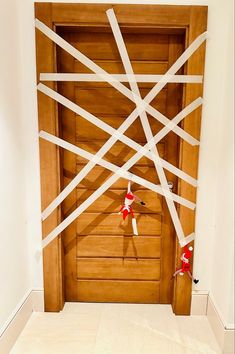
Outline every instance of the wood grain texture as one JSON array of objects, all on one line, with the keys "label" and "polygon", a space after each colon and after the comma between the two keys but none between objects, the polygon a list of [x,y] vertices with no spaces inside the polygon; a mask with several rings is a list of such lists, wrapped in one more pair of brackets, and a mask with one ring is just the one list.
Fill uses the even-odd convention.
[{"label": "wood grain texture", "polygon": [[[114,37],[108,33],[104,33],[97,30],[95,35],[88,32],[65,33],[67,40],[76,48],[89,58],[96,61],[105,60],[120,60],[120,55]],[[168,57],[168,39],[166,35],[158,35],[149,33],[146,38],[146,34],[138,33],[133,34],[131,33],[124,33],[123,36],[131,60],[136,61],[166,61]],[[138,43],[138,46],[135,44]]]},{"label": "wood grain texture", "polygon": [[[71,274],[71,270],[75,268],[76,248],[76,220],[67,227],[63,233],[63,242],[65,253],[64,263],[65,273],[65,293],[66,301],[75,301],[77,297],[76,288],[76,272]],[[60,104],[59,118],[61,129],[60,136],[65,140],[76,145],[76,141],[74,133],[76,130],[76,117],[75,113]],[[70,170],[75,176],[76,170],[76,155],[69,152],[69,151],[61,149],[61,169],[63,188],[65,187],[67,180],[63,172],[65,170]],[[73,72],[74,59],[65,51],[57,47],[57,57],[58,61],[57,66],[57,71]],[[62,214],[64,219],[66,216],[66,212],[72,213],[76,206],[76,190],[73,190],[63,202],[62,205]],[[62,84],[58,83],[58,90],[62,95],[66,95],[67,98],[74,101],[74,82],[67,82]]]},{"label": "wood grain texture", "polygon": [[[100,184],[106,181],[112,174],[112,172],[107,170],[99,166],[95,166],[92,170],[80,183],[76,188],[81,189],[87,188],[86,189],[94,190],[98,188]],[[159,179],[157,175],[154,167],[148,166],[133,166],[129,171],[135,174],[140,177],[144,178],[149,181],[157,184],[159,183]],[[112,185],[111,189],[126,189],[127,185],[126,179],[120,178]],[[68,184],[75,175],[71,170],[64,169],[64,174],[66,178],[65,184]],[[80,163],[77,167],[77,173],[82,170],[85,165],[80,165]],[[137,188],[142,189],[145,188],[141,186],[133,183],[133,190]]]},{"label": "wood grain texture", "polygon": [[[135,104],[126,97],[121,93],[114,88],[107,87],[103,85],[103,87],[96,87],[95,83],[91,88],[91,84],[87,84],[88,88],[83,88],[79,87],[76,91],[76,98],[77,104],[81,106],[84,109],[100,118],[100,117],[111,116],[117,117],[118,116],[123,116],[128,117],[135,108]],[[162,90],[156,98],[152,101],[151,105],[162,113],[165,114],[165,108],[166,90]],[[148,94],[149,90],[147,89],[141,89],[141,96],[144,97]],[[115,122],[116,125],[119,122]]]},{"label": "wood grain texture", "polygon": [[[85,210],[88,212],[100,212],[112,213],[116,211],[118,212],[122,204],[126,194],[126,189],[118,190],[114,190],[110,189],[107,191],[93,203],[90,207]],[[134,202],[133,207],[135,212],[143,214],[148,213],[148,214],[161,213],[162,211],[162,197],[158,194],[149,190],[138,190],[138,189],[132,192],[144,201],[146,205],[142,205],[138,202]],[[87,199],[94,191],[94,190],[81,189],[77,189],[77,205],[79,205]]]},{"label": "wood grain texture", "polygon": [[78,301],[93,302],[101,302],[142,303],[159,303],[159,281],[132,281],[114,280],[116,281],[108,280],[78,280],[77,283],[77,291]]},{"label": "wood grain texture", "polygon": [[[169,64],[165,57],[166,51],[151,50],[151,38],[148,43],[148,50],[141,52],[145,61],[138,61],[134,40],[137,34],[140,38],[150,33],[150,38],[160,34],[169,36],[173,34],[186,32],[186,46],[206,29],[207,7],[199,6],[133,5],[69,4],[61,4],[35,3],[37,17],[50,27],[54,26],[59,33],[63,33],[63,27],[69,33],[68,28],[72,25],[82,32],[102,33],[99,37],[104,39],[110,31],[108,21],[105,12],[108,8],[113,7],[121,27],[129,41],[129,47],[132,52],[133,65],[135,73],[164,73]],[[71,301],[106,301],[121,302],[154,303],[164,302],[164,296],[169,297],[169,292],[164,284],[160,289],[161,281],[142,281],[76,280],[76,256],[77,248],[76,221],[68,227],[63,236],[65,259],[66,300]],[[46,309],[52,311],[59,311],[63,303],[63,277],[61,277],[63,265],[63,254],[59,237],[44,250],[44,278]],[[38,93],[39,109],[39,127],[53,134],[57,134],[60,125],[63,137],[74,144],[90,140],[89,135],[82,137],[81,131],[75,136],[74,131],[78,132],[76,123],[72,124],[65,130],[68,120],[76,121],[75,117],[66,109],[59,107],[60,112],[64,115],[64,119],[58,122],[56,106],[52,100]],[[46,207],[58,192],[60,187],[58,180],[58,149],[46,142],[40,142],[42,197],[42,208]],[[41,72],[91,72],[69,56],[74,63],[64,57],[63,64],[63,70],[56,66],[56,61],[63,51],[57,48],[57,58],[55,56],[54,45],[40,32],[36,30],[37,52],[37,76]],[[189,314],[191,297],[191,283],[185,276],[174,280],[173,310],[177,314]],[[62,212],[68,213],[76,208],[76,194],[80,188],[95,189],[111,174],[103,169],[96,167],[81,184],[63,203]],[[194,177],[197,173],[198,149],[190,147],[187,143],[181,142],[180,149],[180,167]],[[112,46],[111,59],[107,60],[102,55],[111,51],[105,44],[96,61],[106,70],[112,73],[123,73],[124,69],[117,55],[117,50]],[[64,187],[70,181],[83,166],[76,161],[75,155],[61,150],[60,156],[67,161],[62,170]],[[161,246],[163,254],[162,270],[161,277],[164,276],[168,261],[171,262],[172,243],[168,243],[170,233],[167,229],[169,218],[163,206],[163,213],[164,223],[163,232],[166,237]],[[189,61],[184,73],[193,74],[203,73],[205,48],[203,45]],[[201,110],[199,109],[186,119],[183,128],[198,138],[200,134],[200,122]],[[186,235],[194,230],[194,214],[182,207],[179,212]],[[201,85],[185,85],[184,96],[184,106],[203,93]],[[133,172],[158,184],[158,180],[151,166],[140,165],[133,168]],[[43,224],[43,233],[44,237],[57,223],[60,217],[60,210],[56,210]],[[191,200],[195,199],[195,190],[183,182],[178,186],[181,195]],[[143,132],[138,124],[134,130],[130,129],[126,135],[140,142],[145,143]],[[177,107],[169,107],[170,97],[175,91],[167,88],[165,113],[171,115]],[[74,88],[66,84],[60,89],[64,95],[75,101]],[[120,179],[112,186],[112,190],[125,188],[126,180]],[[166,158],[174,159],[171,148],[166,146],[164,152]],[[179,265],[181,249],[177,246],[176,255],[176,265]],[[120,115],[116,117],[119,126],[125,117]],[[148,59],[146,53],[154,58],[158,55],[159,62]],[[113,119],[112,114],[102,116],[102,119]],[[83,43],[83,50],[91,51],[92,45],[86,48]],[[162,126],[155,123],[154,129],[158,130]],[[169,244],[169,254],[163,252]],[[95,235],[97,239],[108,236],[102,235]],[[77,89],[83,88],[82,84],[77,84]],[[49,87],[54,87],[52,83],[48,83]],[[179,96],[176,105],[181,101]],[[152,126],[154,119],[150,117]],[[161,239],[156,236],[152,239]],[[109,135],[102,138],[107,139]]]},{"label": "wood grain texture", "polygon": [[[126,162],[137,152],[131,148],[123,143],[118,141],[113,145],[109,151],[105,154],[104,159],[108,161],[112,161],[112,163],[118,166],[122,166]],[[105,143],[105,140],[95,140],[93,141],[88,141],[86,142],[82,141],[78,141],[76,145],[81,148],[95,155],[99,150]],[[153,161],[146,157],[141,157],[139,161],[137,162],[135,166],[154,166]],[[160,157],[163,158],[164,154],[164,143],[158,143],[157,146]],[[77,164],[83,164],[87,163],[87,160],[77,155]]]},{"label": "wood grain texture", "polygon": [[[49,244],[43,251],[44,290],[45,311],[59,311],[63,308],[64,302],[63,273],[62,265],[63,259],[63,251],[60,236]],[[60,185],[60,177],[58,149],[54,145],[40,139],[40,152],[41,192],[42,210],[57,196]],[[57,112],[55,103],[48,97],[38,91],[38,109],[39,129],[42,129],[54,135],[58,135],[58,131]],[[53,72],[55,67],[54,56],[54,47],[51,41],[36,29],[36,50],[37,72],[38,79],[40,72]],[[53,28],[51,4],[37,4],[35,7],[35,16],[51,28]],[[42,237],[44,238],[60,221],[60,208],[58,208],[42,223]],[[53,83],[48,86],[55,88]]]},{"label": "wood grain texture", "polygon": [[[149,66],[148,64],[147,66],[146,63],[142,61],[136,60],[137,61],[132,61],[132,65],[134,73],[139,74],[150,74],[154,73],[163,74],[167,71],[168,63],[167,61],[156,61],[158,62],[152,61],[148,61]],[[94,62],[106,71],[111,74],[117,74],[115,73],[125,74],[125,71],[123,65],[120,60],[94,60]],[[74,67],[74,72],[77,73],[90,73],[90,70],[82,64],[79,61],[75,60]]]},{"label": "wood grain texture", "polygon": [[118,21],[121,26],[132,26],[136,27],[138,26],[142,28],[149,27],[155,28],[158,27],[185,27],[189,25],[190,21],[190,6],[152,5],[129,5],[107,4],[71,4],[53,3],[52,11],[53,21],[60,23],[79,23],[83,25],[85,24],[89,26],[109,26],[108,20],[106,15],[106,11],[111,8],[113,8],[116,14]]},{"label": "wood grain texture", "polygon": [[125,259],[121,258],[77,258],[77,279],[90,279],[129,280],[159,280],[160,276],[160,259],[143,259],[129,258]]},{"label": "wood grain texture", "polygon": [[100,236],[77,236],[77,257],[122,257],[129,258],[127,257],[144,258],[159,258],[161,254],[161,237],[152,237],[148,236],[140,237],[142,236],[137,237],[115,236]]},{"label": "wood grain texture", "polygon": [[[174,274],[174,257],[171,256],[175,253],[176,234],[173,223],[166,203],[164,199],[163,204],[163,211],[164,217],[163,232],[164,236],[162,240],[162,247],[164,256],[162,260],[161,274],[160,301],[162,303],[172,303],[173,291],[174,282],[171,275]],[[170,119],[174,118],[182,108],[182,84],[167,84],[167,117]],[[165,139],[165,159],[173,165],[178,167],[179,161],[179,137],[173,132],[169,132]],[[169,52],[168,63],[169,69],[184,51],[184,36],[169,36]],[[177,191],[178,178],[173,174],[168,171],[165,171],[167,180],[173,182],[173,190]],[[183,74],[183,68],[177,73],[179,74]]]},{"label": "wood grain texture", "polygon": [[[175,281],[174,288],[173,309],[176,314],[183,315],[190,315],[191,300],[192,282],[186,275],[182,277],[177,277]],[[193,147],[184,141],[181,141],[180,148],[180,167],[181,169],[195,178],[197,178],[198,166],[198,157],[199,151],[198,147]],[[190,15],[190,26],[188,32],[188,45],[199,35],[205,31],[207,27],[207,7],[192,7]],[[188,61],[186,72],[188,74],[197,74],[202,75],[204,74],[205,52],[205,42],[194,54]],[[197,139],[200,139],[201,115],[201,108],[198,109],[188,116],[183,123],[183,128]],[[188,235],[195,231],[195,211],[192,211],[184,207],[180,206],[179,210],[180,220],[185,234]],[[193,85],[189,85],[185,85],[184,98],[184,105],[188,104],[198,97],[203,95],[203,86],[198,84]],[[196,200],[196,189],[183,181],[180,182],[179,189],[179,194],[183,197],[192,200],[194,203]],[[181,264],[180,257],[183,249],[177,246],[176,259],[176,268]]]},{"label": "wood grain texture", "polygon": [[[107,140],[111,135],[89,122],[84,118],[80,116],[76,116],[77,124],[77,128],[76,137],[77,141],[87,141],[91,140],[93,141],[98,138],[100,140]],[[146,139],[140,121],[138,117],[134,123],[133,123],[131,127],[126,130],[125,135],[131,139],[133,139],[139,143],[146,143]],[[131,112],[129,109],[127,115],[109,114],[97,114],[97,117],[114,128],[115,129],[119,128],[120,126]],[[161,129],[162,125],[154,118],[147,115],[149,119],[152,129],[154,136]],[[160,113],[164,114],[164,110]],[[81,100],[80,103],[81,106]]]},{"label": "wood grain texture", "polygon": [[[115,231],[115,234],[120,235],[133,235],[132,223],[131,222],[131,217],[129,217],[124,221],[122,221],[122,217],[116,213],[89,213],[85,212],[81,214],[77,220],[77,234],[82,235],[112,235]],[[139,235],[151,235],[155,236],[161,234],[161,215],[157,214],[141,214],[135,213],[135,217],[137,221]]]},{"label": "wood grain texture", "polygon": [[[87,278],[124,279],[158,279],[162,283],[166,274],[162,273],[160,279],[160,267],[154,262],[147,262],[139,268],[140,263],[136,262],[124,267],[126,256],[122,262],[115,258],[114,264],[110,263],[111,254],[116,252],[115,246],[119,245],[119,253],[121,245],[119,241],[112,245],[106,236],[116,235],[121,239],[123,235],[132,236],[133,232],[130,218],[123,223],[121,216],[112,213],[119,211],[125,195],[127,183],[125,180],[119,179],[109,190],[89,207],[77,220],[77,234],[86,237],[77,237],[80,241],[93,236],[93,240],[89,244],[93,258],[85,259],[80,257],[77,261],[77,276],[81,278]],[[133,103],[115,90],[106,83],[76,83],[75,88],[76,95],[75,100],[78,104],[115,128],[119,127],[127,116],[134,108]],[[141,239],[158,239],[165,220],[170,220],[167,209],[164,210],[164,218],[159,214],[163,212],[162,203],[162,198],[152,192],[142,188],[137,188],[134,183],[133,192],[137,189],[136,194],[146,202],[145,208],[137,204],[133,206],[136,213],[139,233]],[[110,136],[80,116],[76,116],[76,145],[95,154]],[[77,189],[77,206],[87,199],[112,173],[101,167],[95,166],[92,170],[79,185]],[[121,166],[136,152],[118,141],[106,155],[106,159]],[[141,158],[131,171],[144,178],[154,183],[159,183],[157,174],[152,161],[146,158]],[[95,34],[81,32],[78,36],[75,32],[71,35],[66,32],[64,37],[76,47],[84,50],[85,44],[92,35],[95,41]],[[139,118],[135,122],[127,131],[126,135],[142,144],[147,142]],[[109,63],[109,70],[112,66],[112,63],[117,64],[117,55],[109,52],[108,46],[104,45],[103,54],[99,51],[91,53],[97,62],[102,62],[102,58],[107,58],[105,64]],[[165,143],[169,138],[165,138],[158,146],[160,156],[164,158],[166,151],[171,151],[172,156],[171,161],[177,166],[177,139],[173,143],[167,142],[171,147],[166,148]],[[155,107],[163,113],[167,110],[168,87],[166,86],[152,103]],[[163,253],[162,247],[151,251],[150,247],[142,241],[143,251],[147,252],[147,258],[153,260],[155,254],[159,251],[158,258],[163,259],[169,251],[167,244]],[[170,302],[168,294],[172,294],[172,287],[168,287],[172,272],[168,268],[168,278],[165,282],[167,290],[161,294],[162,303]],[[174,100],[169,100],[168,104],[174,112],[178,113],[181,93],[174,89]],[[148,116],[153,133],[156,134],[163,126],[153,117]],[[67,163],[68,168],[63,170],[65,185],[74,177],[73,167],[70,171]],[[144,62],[148,71],[154,72],[157,66],[150,54],[150,60]],[[169,46],[169,35],[161,36],[159,40],[155,34],[157,43],[163,43],[163,53],[165,53],[165,45]],[[100,259],[101,255],[96,255],[97,241],[102,249],[107,245],[105,258]],[[68,208],[63,209],[66,218],[74,208],[72,197],[69,198]],[[77,173],[85,166],[86,160],[77,156]],[[167,225],[163,237],[174,237],[174,230]],[[142,52],[136,37],[136,43],[132,43],[132,53]],[[141,89],[141,93],[144,97],[153,85],[147,85]],[[74,260],[72,268],[67,270],[68,274],[75,280],[74,271]],[[98,33],[98,38],[110,43],[110,34],[101,37]],[[69,162],[71,159],[71,153],[66,152],[64,156]],[[167,55],[164,64],[168,63],[169,48],[167,46]],[[153,55],[161,59],[158,46],[157,52]],[[70,123],[64,119],[65,131]],[[85,54],[89,55],[90,49],[89,45]],[[182,42],[182,36],[175,40]],[[136,253],[136,247],[131,251]],[[148,35],[144,35],[148,42]],[[73,65],[78,66],[76,60]],[[101,241],[105,241],[103,247]],[[160,66],[164,63],[159,61]],[[128,237],[129,240],[135,237]],[[144,66],[142,61],[142,70]]]}]

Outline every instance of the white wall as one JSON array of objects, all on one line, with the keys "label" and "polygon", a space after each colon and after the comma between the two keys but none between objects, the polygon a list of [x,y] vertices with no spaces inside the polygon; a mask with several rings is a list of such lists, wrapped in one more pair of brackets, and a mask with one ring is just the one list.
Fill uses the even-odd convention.
[{"label": "white wall", "polygon": [[6,0],[1,2],[0,41],[1,45],[0,66],[1,73],[0,88],[0,152],[1,156],[0,175],[1,180],[0,187],[1,212],[0,213],[1,236],[0,251],[0,328],[3,326],[15,308],[30,288],[30,280],[28,262],[27,226],[26,197],[26,187],[24,169],[24,145],[22,139],[22,118],[20,113],[21,109],[20,84],[20,51],[18,37],[16,34],[18,30],[18,22],[15,4]]},{"label": "white wall", "polygon": [[1,75],[0,86],[0,151],[1,157],[0,188],[1,208],[0,217],[1,233],[0,256],[0,334],[5,327],[18,307],[33,288],[42,288],[42,270],[41,259],[37,252],[40,244],[40,211],[37,124],[35,85],[35,62],[33,16],[33,8],[30,2],[21,8],[18,0],[1,0],[0,41],[1,45],[0,66]]},{"label": "white wall", "polygon": [[[232,55],[231,40],[233,5],[233,0],[177,1],[117,1],[113,0],[112,3],[125,3],[184,4],[209,5],[208,27],[209,35],[207,46],[203,116],[200,158],[198,200],[196,227],[196,241],[194,267],[195,275],[200,278],[200,282],[195,289],[210,292],[224,322],[227,326],[234,323],[231,313],[233,302],[231,286],[233,263],[232,247],[233,237],[233,226],[232,222],[233,202],[232,167],[233,163],[232,142],[232,131],[231,127],[233,123],[232,107],[233,89],[231,79]],[[35,78],[34,36],[33,27],[33,0],[26,0],[18,1],[17,6],[19,18],[19,31],[21,50],[17,45],[16,33],[7,33],[11,38],[12,48],[8,47],[10,37],[5,37],[5,28],[17,29],[13,19],[14,9],[9,0],[5,0],[9,17],[5,16],[5,22],[1,24],[4,43],[7,48],[5,53],[13,52],[17,54],[11,61],[6,55],[1,69],[5,68],[4,74],[7,88],[4,93],[4,105],[1,105],[1,113],[5,106],[4,121],[4,139],[0,140],[1,145],[5,140],[9,146],[7,153],[11,170],[18,164],[17,176],[10,177],[6,173],[4,178],[8,187],[11,179],[15,182],[5,198],[10,200],[10,206],[5,214],[9,219],[14,211],[19,213],[12,225],[11,220],[5,221],[5,236],[4,265],[0,269],[4,269],[4,280],[8,293],[0,294],[0,306],[9,298],[2,320],[7,317],[16,300],[16,295],[8,297],[14,288],[15,278],[13,269],[19,269],[11,262],[20,262],[22,270],[20,279],[15,279],[22,294],[30,287],[42,287],[42,274],[40,252],[40,213],[39,180],[37,134],[37,124]],[[9,101],[12,96],[16,97],[19,92],[15,83],[15,75],[22,80],[17,86],[23,88],[21,99],[13,107]],[[27,241],[25,220],[27,219],[27,225],[30,274],[27,273],[26,255],[26,246]],[[22,157],[24,153],[25,159],[25,173],[26,191],[22,187],[24,182]],[[22,115],[20,121],[17,114],[21,103]],[[14,138],[21,131],[23,142]],[[14,186],[22,180],[20,190]],[[15,236],[15,228],[20,233],[20,237]],[[83,2],[110,2],[108,1],[79,1]],[[76,1],[61,1],[57,0],[54,2],[78,2]],[[14,248],[11,241],[14,237]],[[12,26],[8,25],[11,18]],[[2,192],[6,194],[5,187]],[[8,270],[7,263],[11,265]],[[1,183],[1,189],[5,183]]]},{"label": "white wall", "polygon": [[19,1],[16,0],[18,12],[19,24],[18,28],[19,32],[20,48],[20,53],[21,59],[20,64],[21,80],[20,87],[21,91],[22,111],[22,137],[24,141],[25,157],[25,177],[27,188],[27,226],[29,245],[29,254],[31,283],[33,289],[43,289],[41,242],[41,215],[40,184],[40,170],[39,157],[38,134],[37,102],[36,93],[36,64],[35,41],[34,14],[34,7],[31,1],[27,0]]},{"label": "white wall", "polygon": [[231,30],[233,25],[233,10],[227,6],[225,2],[224,12],[220,11],[222,24],[226,24],[222,33],[223,37],[223,46],[221,49],[221,54],[224,64],[223,76],[220,83],[220,94],[218,107],[220,120],[218,126],[218,136],[217,141],[218,145],[217,156],[218,166],[217,170],[216,187],[215,227],[214,246],[214,254],[212,262],[211,294],[216,307],[219,311],[221,316],[227,327],[231,327],[234,322],[234,311],[232,308],[234,305],[234,298],[233,294],[234,286],[234,234],[233,229],[234,207],[233,203],[234,189],[234,168],[233,170],[234,152],[233,140],[234,134],[234,123],[233,119],[234,115],[233,109],[234,91],[233,83],[234,73],[234,61],[231,43],[233,43],[233,34]]}]

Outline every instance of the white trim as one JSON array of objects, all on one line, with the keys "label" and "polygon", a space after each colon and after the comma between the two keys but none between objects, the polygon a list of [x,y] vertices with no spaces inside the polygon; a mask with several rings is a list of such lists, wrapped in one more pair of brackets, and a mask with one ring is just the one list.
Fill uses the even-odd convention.
[{"label": "white trim", "polygon": [[220,319],[224,328],[227,329],[232,330],[230,329],[234,330],[235,328],[235,324],[231,324],[230,322],[230,324],[226,322],[220,310],[219,309],[218,305],[217,305],[215,300],[212,294],[213,293],[209,293],[209,296],[211,304],[216,311],[218,315],[218,316]]},{"label": "white trim", "polygon": [[234,326],[233,324],[231,329],[226,329],[226,325],[223,321],[215,304],[210,294],[209,294],[208,298],[207,317],[208,319],[215,336],[218,343],[221,349],[223,354],[230,354],[234,353],[234,341],[235,331]]},{"label": "white trim", "polygon": [[196,316],[194,315],[201,316],[206,316],[207,312],[208,300],[208,290],[207,292],[201,291],[193,291],[192,294],[191,305],[191,309],[190,314]]},{"label": "white trim", "polygon": [[0,329],[0,338],[4,332],[7,328],[12,320],[20,310],[23,306],[24,304],[28,299],[32,291],[32,289],[29,289],[25,294],[21,300],[17,305],[10,315],[6,321]]},{"label": "white trim", "polygon": [[29,289],[23,298],[16,307],[15,309],[9,317],[5,324],[1,327],[0,332],[0,353],[8,354],[15,343],[18,337],[24,328],[31,315],[35,311],[43,311],[44,295],[44,290],[35,290]]},{"label": "white trim", "polygon": [[221,350],[222,354],[234,354],[234,350],[235,324],[226,324],[222,318],[217,306],[216,306],[212,296],[208,291],[192,291],[191,313],[190,314],[195,316],[201,316],[206,315],[208,319],[211,328],[214,334],[218,344]]},{"label": "white trim", "polygon": [[[170,78],[163,76],[165,75],[143,74],[112,74],[112,78],[121,82],[129,82],[150,83],[155,83],[161,81],[161,82],[180,83],[202,83],[203,77],[202,75],[175,75]],[[86,82],[106,82],[109,77],[103,75],[102,79],[98,74],[87,74],[65,73],[40,73],[40,81],[63,81]]]}]

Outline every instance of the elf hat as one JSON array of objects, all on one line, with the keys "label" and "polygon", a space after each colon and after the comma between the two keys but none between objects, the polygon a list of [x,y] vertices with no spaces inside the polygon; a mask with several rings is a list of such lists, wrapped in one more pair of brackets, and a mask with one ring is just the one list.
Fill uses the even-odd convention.
[{"label": "elf hat", "polygon": [[192,254],[192,252],[190,252],[194,249],[190,246],[191,247],[185,246],[184,248],[185,258],[190,258]]}]

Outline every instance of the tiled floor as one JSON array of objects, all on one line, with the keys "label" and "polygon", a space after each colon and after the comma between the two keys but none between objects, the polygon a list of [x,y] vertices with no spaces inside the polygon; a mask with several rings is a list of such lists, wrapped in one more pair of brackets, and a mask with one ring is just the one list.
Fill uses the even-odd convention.
[{"label": "tiled floor", "polygon": [[219,349],[206,317],[202,316],[177,317],[172,314],[171,307],[167,305],[101,304],[67,303],[62,313],[34,313],[27,324],[25,328],[11,352],[11,354],[130,354],[211,354],[220,353]]}]

